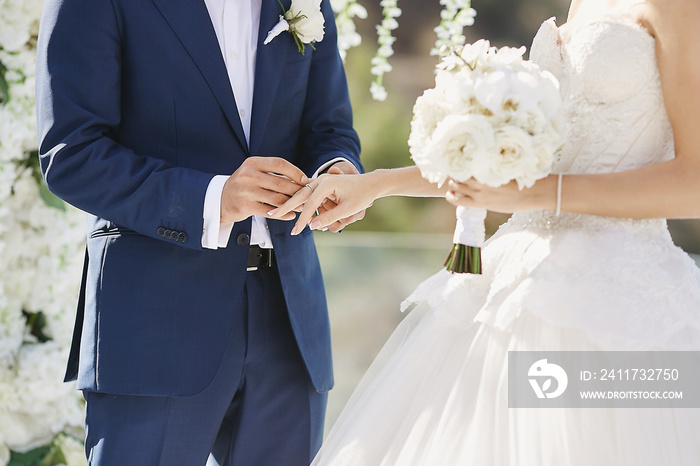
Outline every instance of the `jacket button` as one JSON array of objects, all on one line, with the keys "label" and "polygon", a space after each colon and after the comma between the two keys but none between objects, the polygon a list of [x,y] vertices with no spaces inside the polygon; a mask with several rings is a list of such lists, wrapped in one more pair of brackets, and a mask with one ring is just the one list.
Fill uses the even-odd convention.
[{"label": "jacket button", "polygon": [[159,227],[157,230],[157,234],[162,237],[166,236],[165,235],[165,231],[166,231],[164,227]]},{"label": "jacket button", "polygon": [[187,242],[188,237],[186,233],[182,232],[178,235],[178,239],[177,240],[184,243]]},{"label": "jacket button", "polygon": [[163,237],[167,239],[169,239],[172,232],[172,230],[168,229],[167,228],[164,232]]},{"label": "jacket button", "polygon": [[178,231],[172,231],[169,237],[172,240],[178,241],[179,236],[180,232]]},{"label": "jacket button", "polygon": [[243,233],[239,235],[238,236],[236,240],[238,245],[243,246],[248,246],[250,242],[250,238],[248,234],[244,233]]}]

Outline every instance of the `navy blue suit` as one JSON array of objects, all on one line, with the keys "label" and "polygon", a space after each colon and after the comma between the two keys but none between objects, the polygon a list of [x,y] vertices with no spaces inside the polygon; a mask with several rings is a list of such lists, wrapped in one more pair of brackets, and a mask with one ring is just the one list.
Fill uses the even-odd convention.
[{"label": "navy blue suit", "polygon": [[[335,157],[344,157],[359,166],[359,142],[352,128],[352,117],[343,67],[338,55],[334,19],[328,0],[321,2],[326,23],[324,39],[302,55],[287,32],[263,47],[264,36],[277,23],[281,8],[277,0],[262,0],[250,141],[247,145],[217,39],[203,0],[45,0],[38,46],[37,95],[41,165],[48,188],[67,202],[89,213],[87,248],[89,258],[83,288],[84,319],[73,343],[80,345],[69,365],[68,377],[77,376],[79,388],[90,392],[137,396],[193,396],[202,393],[214,380],[225,354],[232,351],[231,340],[246,291],[249,219],[235,224],[227,249],[207,250],[201,247],[203,203],[207,186],[213,175],[233,173],[248,156],[282,156],[309,175]],[[323,394],[333,385],[328,317],[320,268],[310,231],[291,237],[292,222],[269,221],[279,274],[279,300],[286,306],[293,335],[313,388]],[[281,0],[287,9],[291,0]]]}]

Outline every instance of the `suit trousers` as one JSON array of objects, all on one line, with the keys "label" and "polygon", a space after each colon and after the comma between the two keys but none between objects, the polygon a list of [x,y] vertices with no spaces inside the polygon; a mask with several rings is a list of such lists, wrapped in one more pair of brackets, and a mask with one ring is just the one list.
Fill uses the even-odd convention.
[{"label": "suit trousers", "polygon": [[[244,291],[228,346],[216,376],[204,391],[192,397],[152,396],[136,396],[84,391],[86,402],[86,452],[90,466],[203,466],[209,461],[220,466],[307,466],[321,445],[327,394],[317,392],[312,385],[292,331],[277,271],[275,267],[248,272]],[[206,308],[192,312],[207,312]]]}]

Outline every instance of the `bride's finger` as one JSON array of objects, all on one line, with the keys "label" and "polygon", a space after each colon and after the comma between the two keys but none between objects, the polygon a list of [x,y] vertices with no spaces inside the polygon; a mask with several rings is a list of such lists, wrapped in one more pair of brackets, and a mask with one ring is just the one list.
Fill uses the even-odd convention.
[{"label": "bride's finger", "polygon": [[318,211],[320,212],[308,226],[313,230],[327,228],[332,231],[337,232],[349,224],[364,217],[364,210],[372,204],[370,203],[365,203],[360,199],[345,199],[344,201],[332,202],[333,206],[326,205],[326,209]]},{"label": "bride's finger", "polygon": [[308,201],[313,192],[313,188],[309,183],[301,188],[278,208],[270,210],[267,214],[270,218],[277,219],[286,218],[290,212],[299,212],[304,204]]},{"label": "bride's finger", "polygon": [[292,235],[296,235],[300,233],[312,219],[320,206],[326,202],[328,196],[332,194],[332,191],[328,192],[323,185],[317,185],[313,187],[314,190],[304,204],[303,208],[291,233]]},{"label": "bride's finger", "polygon": [[[318,208],[317,212],[317,216],[322,214],[337,207],[338,204],[332,199],[326,198],[323,204]],[[327,230],[335,233],[343,229],[346,226],[340,221],[339,221],[332,224],[324,226],[322,229],[323,231]]]},{"label": "bride's finger", "polygon": [[[327,228],[337,222],[346,217],[348,215],[345,213],[340,213],[343,209],[336,207],[314,217],[309,226],[312,230],[316,230],[320,229]],[[341,225],[339,229],[343,227]]]},{"label": "bride's finger", "polygon": [[485,186],[474,179],[474,178],[470,178],[462,182],[451,179],[448,182],[448,188],[452,191],[462,192],[469,191],[479,191]]},{"label": "bride's finger", "polygon": [[460,192],[452,191],[448,191],[445,197],[448,202],[452,204],[458,206],[473,207],[477,206],[474,200],[471,196],[464,194]]}]

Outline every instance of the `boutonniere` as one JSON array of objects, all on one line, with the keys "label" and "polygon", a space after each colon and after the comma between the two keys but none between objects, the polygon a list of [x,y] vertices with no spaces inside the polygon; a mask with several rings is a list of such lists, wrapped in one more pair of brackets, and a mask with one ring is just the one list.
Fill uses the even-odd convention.
[{"label": "boutonniere", "polygon": [[324,34],[324,28],[325,20],[320,7],[321,0],[293,0],[287,11],[279,0],[283,14],[279,16],[279,21],[268,33],[263,45],[266,45],[284,31],[290,32],[296,43],[299,51],[304,54],[306,45],[310,45],[315,50],[313,43],[322,41]]}]

